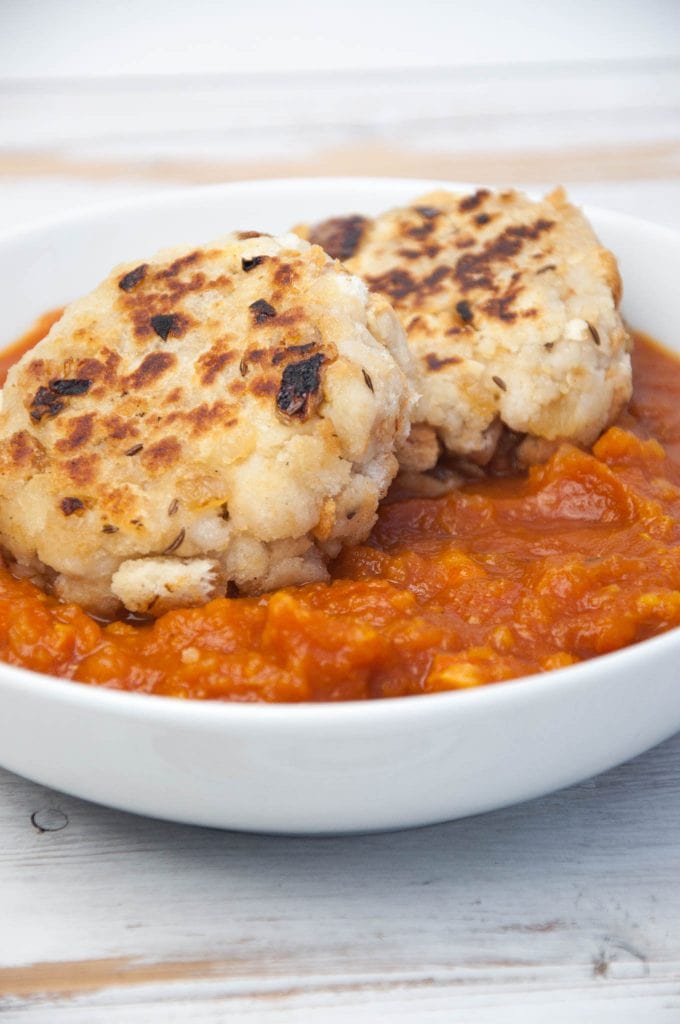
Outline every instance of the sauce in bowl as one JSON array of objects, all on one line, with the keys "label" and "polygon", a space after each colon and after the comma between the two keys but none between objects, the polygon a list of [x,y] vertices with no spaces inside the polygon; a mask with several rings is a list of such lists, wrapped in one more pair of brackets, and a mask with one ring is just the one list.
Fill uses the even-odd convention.
[{"label": "sauce in bowl", "polygon": [[[628,412],[586,452],[564,444],[547,463],[520,477],[489,478],[437,499],[407,498],[385,503],[368,542],[343,553],[332,568],[333,582],[289,588],[256,598],[220,598],[203,607],[169,612],[152,624],[98,623],[76,606],[63,604],[0,567],[0,658],[12,664],[101,686],[188,698],[245,701],[333,701],[402,696],[471,687],[558,668],[626,646],[680,624],[680,363],[645,336],[637,333],[634,357],[634,396]],[[46,314],[31,332],[2,356],[0,375],[47,332],[60,313]]]}]

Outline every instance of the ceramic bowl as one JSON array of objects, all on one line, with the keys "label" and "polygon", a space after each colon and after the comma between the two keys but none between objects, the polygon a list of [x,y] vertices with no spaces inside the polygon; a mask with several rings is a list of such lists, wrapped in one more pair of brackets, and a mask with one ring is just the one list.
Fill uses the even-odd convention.
[{"label": "ceramic bowl", "polygon": [[[429,824],[488,810],[536,796],[587,778],[645,750],[680,729],[680,631],[675,630],[617,653],[544,675],[466,691],[380,701],[317,705],[246,705],[189,701],[110,691],[0,665],[0,764],[35,781],[113,807],[175,821],[242,830],[305,834],[381,830]],[[342,213],[372,213],[409,200],[442,183],[388,179],[323,179],[256,182],[182,191],[83,211],[0,237],[0,276],[4,301],[0,344],[8,344],[22,333],[39,314],[89,291],[117,262],[144,257],[163,245],[204,242],[232,229],[284,230],[294,223]],[[630,323],[680,350],[680,304],[676,304],[680,236],[662,227],[615,213],[587,210],[597,232],[618,257],[625,285],[624,313]]]}]

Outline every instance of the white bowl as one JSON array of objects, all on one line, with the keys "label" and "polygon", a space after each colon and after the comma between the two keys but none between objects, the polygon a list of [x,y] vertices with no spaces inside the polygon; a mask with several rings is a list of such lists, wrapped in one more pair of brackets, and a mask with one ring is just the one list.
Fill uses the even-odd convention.
[{"label": "white bowl", "polygon": [[[197,702],[109,691],[0,664],[0,764],[35,781],[117,808],[188,823],[246,830],[291,833],[329,833],[389,829],[428,824],[500,807],[574,783],[636,755],[680,729],[680,631],[675,630],[625,650],[556,672],[467,691],[378,701],[315,705],[249,705]],[[38,314],[87,292],[119,261],[145,257],[162,245],[203,242],[232,229],[286,230],[293,223],[339,213],[374,212],[413,198],[440,183],[389,179],[327,179],[256,182],[191,190],[85,211],[0,237],[0,279],[3,291],[2,345],[20,335]],[[598,234],[619,258],[625,285],[624,312],[629,322],[671,346],[680,347],[680,304],[676,303],[680,236],[661,227],[618,214],[588,210]]]}]

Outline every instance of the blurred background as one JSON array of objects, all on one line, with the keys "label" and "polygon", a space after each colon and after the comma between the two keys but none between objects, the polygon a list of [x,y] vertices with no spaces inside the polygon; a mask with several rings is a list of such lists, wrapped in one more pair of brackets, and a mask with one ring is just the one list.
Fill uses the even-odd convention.
[{"label": "blurred background", "polygon": [[537,189],[563,182],[577,201],[598,203],[680,227],[680,3],[676,0],[577,0],[569,2],[479,0],[475,3],[344,0],[341,6],[301,0],[246,3],[174,0],[0,0],[0,223],[9,226],[88,203],[186,184],[272,176],[359,174],[434,177],[478,183],[516,184]]}]

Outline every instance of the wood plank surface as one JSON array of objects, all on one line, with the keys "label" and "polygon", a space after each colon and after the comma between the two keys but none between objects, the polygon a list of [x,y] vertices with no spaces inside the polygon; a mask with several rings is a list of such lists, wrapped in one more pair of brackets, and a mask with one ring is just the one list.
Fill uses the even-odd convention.
[{"label": "wood plank surface", "polygon": [[[376,1020],[379,1013],[396,1020],[418,1019],[416,1011],[444,1021],[454,1008],[481,1021],[576,1020],[619,1021],[680,1020],[680,818],[680,736],[653,751],[590,782],[516,808],[432,828],[375,836],[312,839],[253,836],[179,826],[105,810],[0,772],[0,890],[3,895],[3,925],[0,936],[0,1015],[9,1021],[270,1020]],[[57,828],[40,832],[32,816]]]},{"label": "wood plank surface", "polygon": [[207,184],[225,181],[304,176],[393,176],[397,167],[400,176],[412,178],[432,177],[455,181],[495,184],[506,182],[529,184],[549,182],[588,182],[593,180],[593,168],[597,167],[597,177],[610,181],[653,181],[680,178],[680,143],[680,139],[651,144],[596,146],[546,152],[542,150],[502,153],[498,151],[448,154],[436,152],[407,150],[378,145],[355,145],[322,150],[312,156],[272,160],[199,160],[189,155],[160,162],[73,158],[49,152],[11,154],[0,157],[0,178],[70,178],[77,181],[132,181],[177,184]]}]

